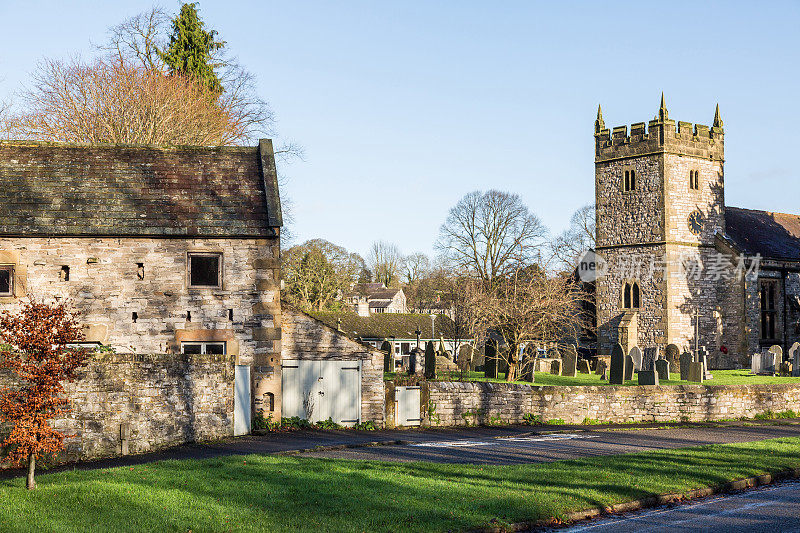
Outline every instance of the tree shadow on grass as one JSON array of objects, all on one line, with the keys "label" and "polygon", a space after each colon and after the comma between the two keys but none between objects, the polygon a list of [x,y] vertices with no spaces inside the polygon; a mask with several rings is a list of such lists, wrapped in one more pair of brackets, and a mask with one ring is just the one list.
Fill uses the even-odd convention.
[{"label": "tree shadow on grass", "polygon": [[[54,506],[47,515],[53,530],[77,531],[73,524],[85,524],[87,512],[102,524],[135,524],[137,530],[192,531],[221,531],[229,525],[235,531],[292,530],[323,531],[432,531],[461,530],[489,524],[491,520],[512,521],[544,519],[591,507],[605,507],[613,503],[722,483],[739,478],[798,464],[798,439],[773,441],[771,446],[760,442],[721,448],[711,446],[530,465],[496,466],[348,461],[294,457],[237,456],[196,461],[166,461],[139,467],[83,472],[66,472],[41,478],[42,492],[55,491]],[[0,481],[0,492],[8,493],[10,505],[23,501],[21,480],[14,491],[9,488],[15,481]],[[4,523],[14,526],[9,511],[0,511]],[[64,509],[63,497],[73,506]]]}]

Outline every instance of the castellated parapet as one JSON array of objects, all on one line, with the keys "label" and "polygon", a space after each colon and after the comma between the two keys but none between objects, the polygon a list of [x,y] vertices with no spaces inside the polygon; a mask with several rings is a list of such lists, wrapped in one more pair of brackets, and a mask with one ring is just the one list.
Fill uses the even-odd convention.
[{"label": "castellated parapet", "polygon": [[713,126],[670,120],[662,97],[662,104],[658,114],[649,123],[640,122],[631,125],[629,135],[627,126],[617,126],[610,130],[606,128],[602,116],[602,112],[598,108],[598,117],[595,123],[595,143],[596,163],[615,159],[635,157],[658,153],[671,153],[724,162],[724,131],[717,107]]}]

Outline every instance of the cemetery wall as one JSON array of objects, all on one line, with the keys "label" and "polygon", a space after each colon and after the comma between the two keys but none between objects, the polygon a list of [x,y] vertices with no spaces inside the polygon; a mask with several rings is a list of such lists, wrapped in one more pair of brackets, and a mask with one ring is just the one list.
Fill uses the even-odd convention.
[{"label": "cemetery wall", "polygon": [[429,382],[423,408],[424,423],[434,426],[446,426],[503,423],[523,423],[525,415],[538,415],[543,421],[560,419],[569,424],[580,424],[585,418],[614,423],[637,422],[697,421],[711,421],[745,417],[750,418],[768,411],[779,412],[790,409],[800,413],[800,384],[782,384],[719,386],[709,385],[644,386],[545,386],[476,382]]},{"label": "cemetery wall", "polygon": [[[51,423],[62,434],[74,436],[65,440],[65,449],[58,461],[77,461],[130,453],[134,454],[150,452],[160,448],[191,442],[216,439],[233,434],[234,385],[233,356],[172,354],[166,355],[98,354],[81,370],[77,381],[66,385],[67,395],[72,401],[72,411]],[[0,376],[0,389],[15,386],[10,375],[4,371]],[[0,428],[0,437],[7,435],[7,428]]]}]

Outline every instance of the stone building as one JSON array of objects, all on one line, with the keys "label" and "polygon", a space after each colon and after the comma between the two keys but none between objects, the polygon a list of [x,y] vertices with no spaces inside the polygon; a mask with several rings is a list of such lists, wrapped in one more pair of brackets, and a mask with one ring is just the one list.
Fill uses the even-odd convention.
[{"label": "stone building", "polygon": [[355,286],[353,292],[346,296],[345,299],[359,316],[370,316],[371,314],[392,313],[408,313],[407,300],[402,288],[388,288],[382,283],[362,283]]},{"label": "stone building", "polygon": [[607,273],[597,278],[596,289],[599,353],[609,354],[614,343],[664,348],[669,342],[691,350],[700,345],[708,349],[711,367],[722,368],[749,364],[748,356],[776,343],[787,348],[800,338],[800,216],[742,209],[724,205],[724,130],[718,107],[711,127],[670,119],[663,97],[656,117],[648,122],[607,129],[599,107],[595,127],[597,253],[605,262]]},{"label": "stone building", "polygon": [[280,396],[280,326],[279,267],[281,211],[272,142],[263,139],[257,147],[169,147],[0,142],[0,310],[14,310],[27,298],[66,302],[81,312],[80,320],[86,324],[86,342],[137,354],[217,354],[227,356],[232,363],[250,367],[256,409],[268,396]]}]

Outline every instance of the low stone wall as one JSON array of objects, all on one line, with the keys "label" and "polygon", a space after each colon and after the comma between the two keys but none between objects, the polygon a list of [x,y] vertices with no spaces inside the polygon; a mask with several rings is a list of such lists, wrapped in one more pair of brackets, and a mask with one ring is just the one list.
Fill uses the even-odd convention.
[{"label": "low stone wall", "polygon": [[427,382],[425,386],[421,409],[424,425],[444,426],[524,422],[524,415],[539,415],[543,421],[560,419],[569,424],[579,424],[586,418],[607,422],[711,421],[744,417],[750,418],[768,411],[779,412],[791,409],[800,413],[800,384],[740,385],[735,386],[693,385],[659,386],[544,386],[478,382]]},{"label": "low stone wall", "polygon": [[[74,461],[132,453],[143,453],[164,447],[189,442],[219,438],[233,434],[233,393],[234,383],[233,362],[230,356],[198,355],[161,355],[99,354],[79,373],[80,379],[66,386],[67,395],[72,401],[72,410],[63,418],[52,421],[54,427],[65,434],[75,436],[65,440],[65,449],[57,461]],[[0,389],[14,386],[9,373],[0,373]]]}]

